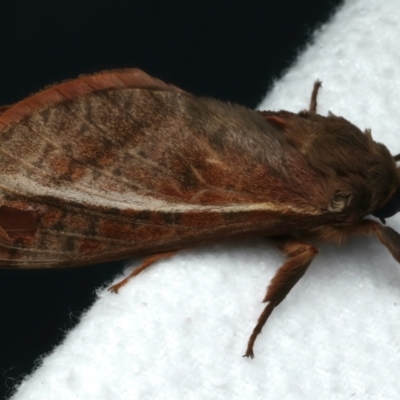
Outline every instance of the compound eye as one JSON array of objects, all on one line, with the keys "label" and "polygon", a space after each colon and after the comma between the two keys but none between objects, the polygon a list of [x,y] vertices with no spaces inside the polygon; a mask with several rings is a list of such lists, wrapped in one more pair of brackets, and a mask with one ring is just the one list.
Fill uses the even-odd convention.
[{"label": "compound eye", "polygon": [[400,191],[396,191],[385,205],[385,206],[380,209],[379,209],[372,213],[372,215],[378,218],[384,223],[385,223],[385,218],[389,218],[396,214],[400,209]]}]

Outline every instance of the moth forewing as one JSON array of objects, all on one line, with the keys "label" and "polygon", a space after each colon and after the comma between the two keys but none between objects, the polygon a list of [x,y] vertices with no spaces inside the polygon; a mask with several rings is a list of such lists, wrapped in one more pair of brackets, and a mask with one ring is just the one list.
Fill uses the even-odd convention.
[{"label": "moth forewing", "polygon": [[315,82],[309,109],[297,114],[285,111],[256,111],[212,99],[195,97],[174,86],[166,84],[138,70],[126,69],[85,76],[54,86],[13,105],[0,108],[0,266],[18,268],[66,267],[115,260],[137,255],[150,254],[132,274],[109,289],[116,293],[128,280],[159,259],[172,256],[181,249],[219,240],[258,235],[269,237],[288,257],[271,281],[264,299],[267,304],[249,340],[245,356],[253,357],[253,343],[272,311],[285,297],[305,272],[318,251],[316,247],[296,237],[295,233],[315,235],[321,239],[341,242],[351,233],[375,234],[396,259],[400,261],[400,237],[393,229],[363,218],[372,213],[383,220],[398,212],[400,200],[400,174],[393,157],[383,145],[373,141],[369,132],[364,133],[348,121],[332,114],[326,117],[317,114],[317,96],[321,83]]}]

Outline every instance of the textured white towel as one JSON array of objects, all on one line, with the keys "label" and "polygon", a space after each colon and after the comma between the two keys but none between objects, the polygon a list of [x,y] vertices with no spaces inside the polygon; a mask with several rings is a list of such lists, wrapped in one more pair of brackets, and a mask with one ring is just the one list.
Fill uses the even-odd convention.
[{"label": "textured white towel", "polygon": [[[183,252],[171,259],[160,262],[134,279],[116,295],[102,290],[95,305],[83,316],[81,322],[30,377],[23,382],[13,399],[63,400],[174,399],[397,399],[400,392],[400,268],[385,248],[374,238],[361,237],[352,239],[339,249],[325,244],[304,277],[287,298],[274,312],[256,343],[254,360],[242,358],[248,338],[263,307],[261,303],[267,284],[284,259],[274,247],[261,239],[228,245],[216,245]],[[307,107],[313,82],[317,77],[323,81],[318,110],[324,114],[329,110],[350,120],[361,128],[372,128],[373,137],[385,143],[393,153],[400,153],[399,129],[400,125],[400,20],[398,0],[387,0],[383,3],[372,0],[348,0],[329,24],[315,35],[314,40],[268,95],[260,108],[299,110]],[[388,220],[389,225],[400,231],[400,216]],[[130,264],[135,267],[141,260],[136,260]]]}]

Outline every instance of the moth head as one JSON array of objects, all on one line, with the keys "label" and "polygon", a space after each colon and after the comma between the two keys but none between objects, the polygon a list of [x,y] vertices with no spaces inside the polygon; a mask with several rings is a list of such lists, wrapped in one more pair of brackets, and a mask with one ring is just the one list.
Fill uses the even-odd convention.
[{"label": "moth head", "polygon": [[397,213],[400,209],[400,190],[397,190],[390,198],[386,204],[381,208],[373,212],[372,215],[380,219],[383,224],[385,224],[385,219],[391,217]]},{"label": "moth head", "polygon": [[[372,213],[372,215],[380,219],[383,224],[385,224],[385,219],[391,217],[400,211],[400,189],[397,189],[391,196],[385,204],[384,206],[378,209]],[[393,157],[396,162],[400,161],[400,154],[397,155]]]}]

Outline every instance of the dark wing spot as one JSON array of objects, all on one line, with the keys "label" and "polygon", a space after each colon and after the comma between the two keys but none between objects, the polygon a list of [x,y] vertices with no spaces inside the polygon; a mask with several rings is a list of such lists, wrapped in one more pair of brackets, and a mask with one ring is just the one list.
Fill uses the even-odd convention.
[{"label": "dark wing spot", "polygon": [[173,213],[165,212],[167,213],[162,213],[162,216],[165,222],[170,225],[179,224],[179,223],[181,219],[181,214]]},{"label": "dark wing spot", "polygon": [[0,206],[0,225],[10,238],[16,240],[19,238],[23,238],[28,236],[33,237],[37,230],[38,226],[38,216],[36,212],[32,210],[22,210],[15,208],[7,206]]}]

